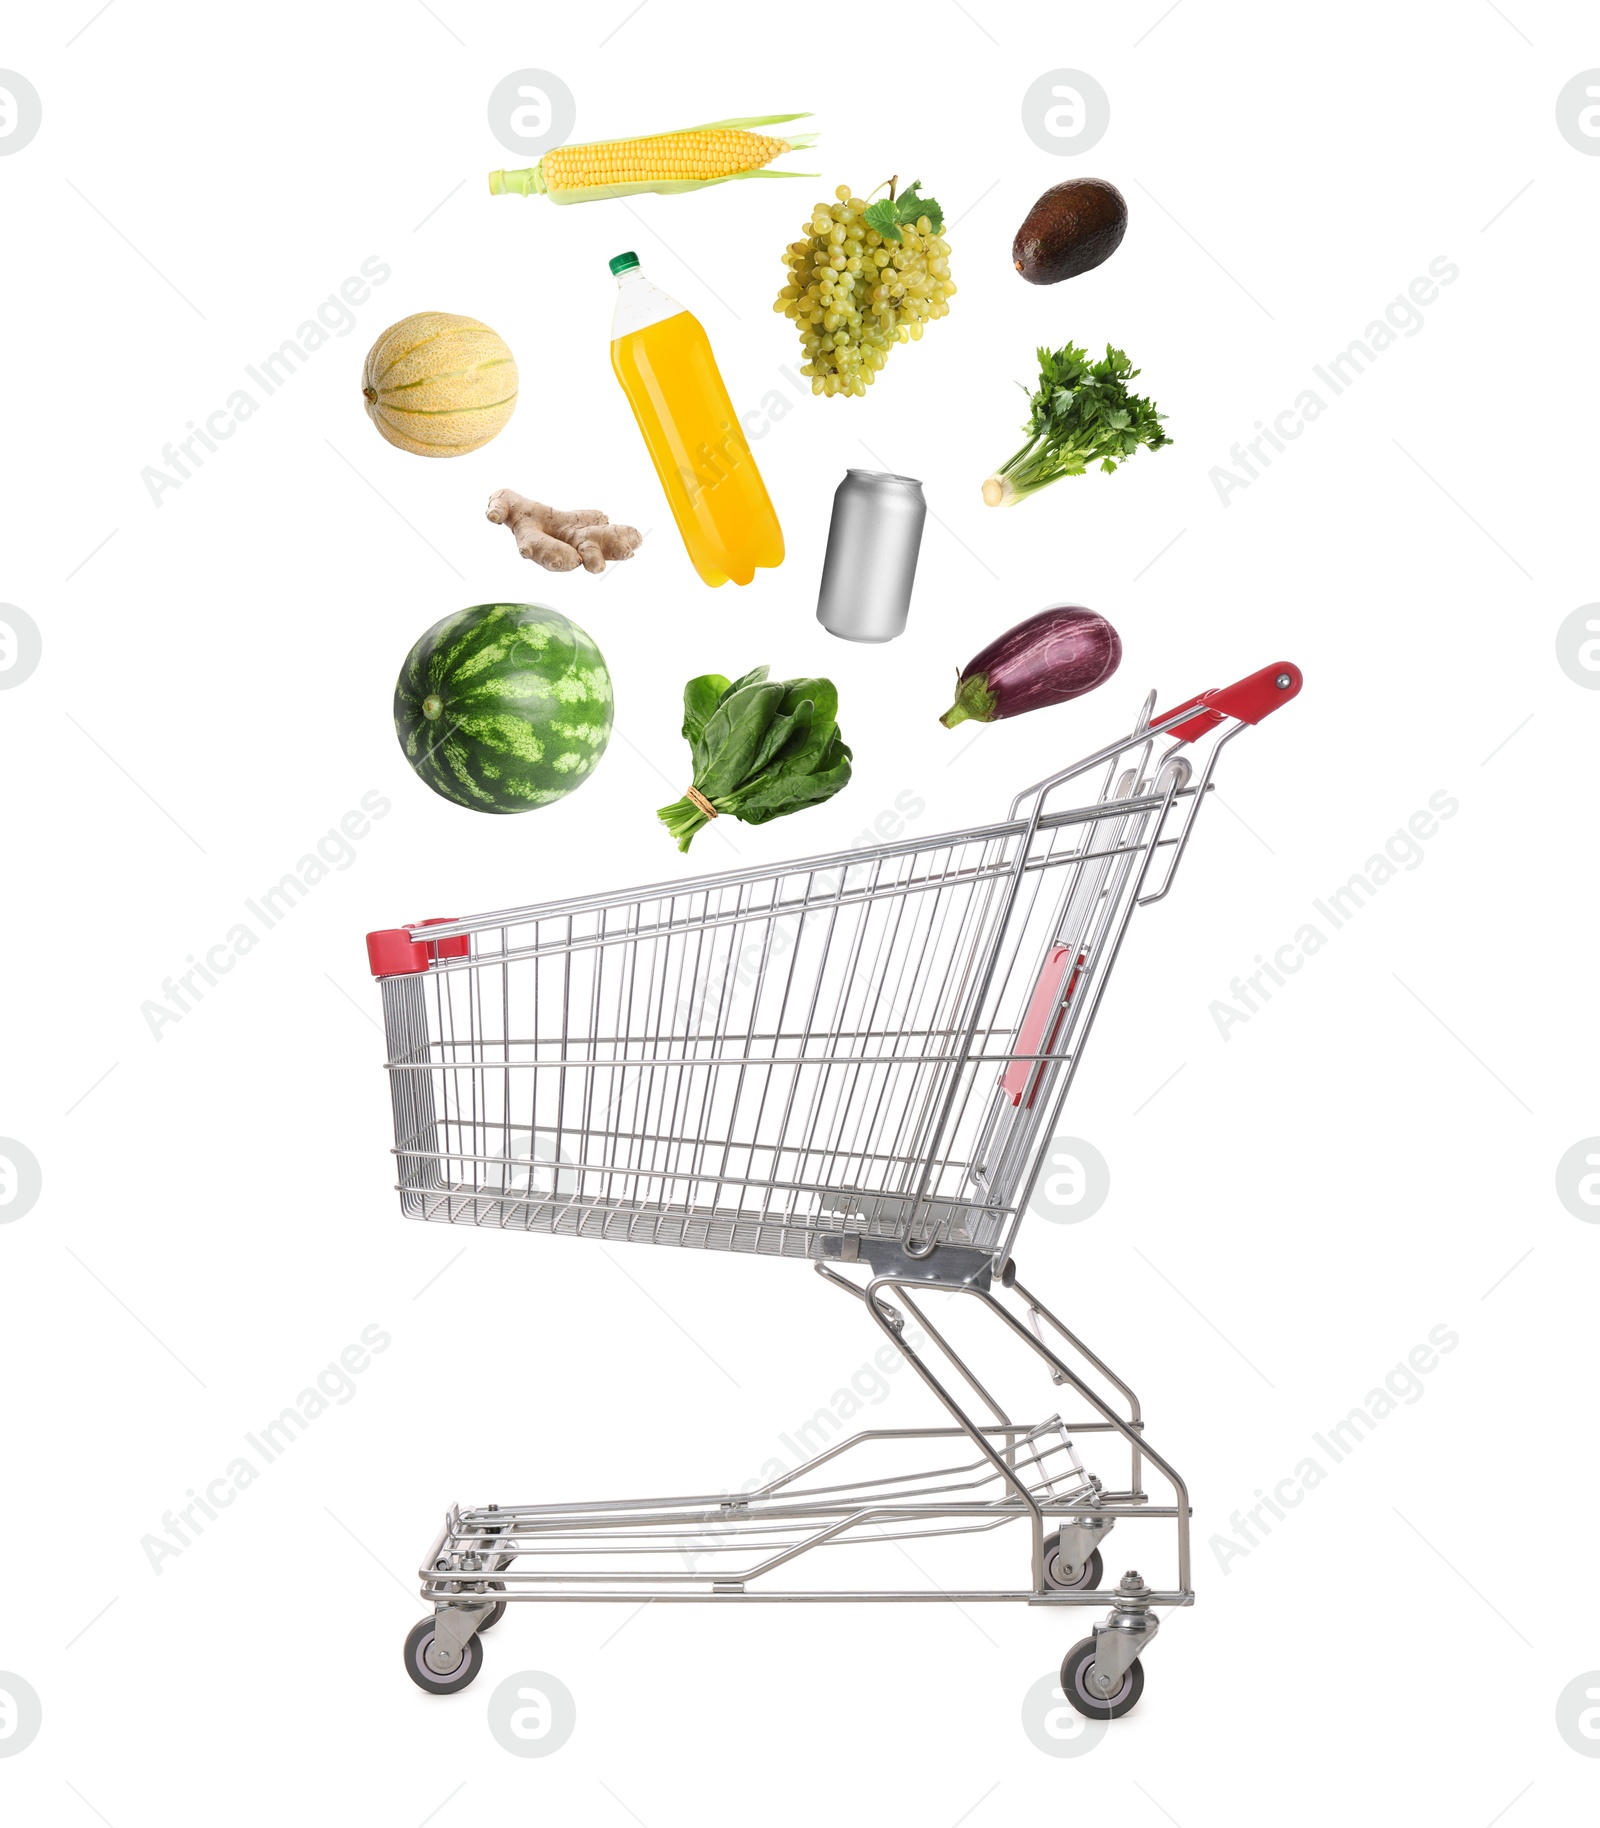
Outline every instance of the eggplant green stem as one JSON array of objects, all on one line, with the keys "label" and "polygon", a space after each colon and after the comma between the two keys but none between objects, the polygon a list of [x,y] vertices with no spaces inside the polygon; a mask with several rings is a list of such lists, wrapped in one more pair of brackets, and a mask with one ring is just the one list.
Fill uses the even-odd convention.
[{"label": "eggplant green stem", "polygon": [[996,695],[989,688],[986,674],[977,674],[959,680],[954,704],[939,720],[944,727],[952,728],[970,719],[984,724],[995,719],[997,704]]}]

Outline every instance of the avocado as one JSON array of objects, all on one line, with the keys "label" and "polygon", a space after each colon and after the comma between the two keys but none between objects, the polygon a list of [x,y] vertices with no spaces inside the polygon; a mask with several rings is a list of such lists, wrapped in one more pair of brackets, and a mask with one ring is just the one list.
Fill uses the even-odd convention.
[{"label": "avocado", "polygon": [[1013,260],[1017,271],[1031,284],[1048,285],[1080,275],[1102,264],[1118,249],[1127,228],[1127,205],[1121,193],[1107,181],[1091,178],[1065,180],[1049,188],[1032,207],[1013,241]]}]

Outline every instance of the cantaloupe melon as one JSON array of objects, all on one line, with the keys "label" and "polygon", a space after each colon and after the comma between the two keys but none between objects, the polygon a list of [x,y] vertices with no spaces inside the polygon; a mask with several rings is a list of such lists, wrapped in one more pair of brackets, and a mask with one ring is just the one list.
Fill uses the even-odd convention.
[{"label": "cantaloupe melon", "polygon": [[402,450],[429,457],[451,457],[478,449],[491,440],[510,419],[517,401],[518,371],[509,348],[492,329],[470,317],[441,312],[423,312],[405,318],[385,331],[370,350],[362,375],[365,409],[385,439]]}]

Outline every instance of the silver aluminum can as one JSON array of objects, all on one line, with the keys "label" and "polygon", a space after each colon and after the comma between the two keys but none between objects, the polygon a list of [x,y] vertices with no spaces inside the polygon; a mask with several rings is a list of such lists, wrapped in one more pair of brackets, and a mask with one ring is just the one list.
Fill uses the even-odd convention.
[{"label": "silver aluminum can", "polygon": [[898,637],[906,625],[926,511],[921,485],[916,478],[852,468],[836,490],[816,617],[831,634],[860,643],[883,643]]}]

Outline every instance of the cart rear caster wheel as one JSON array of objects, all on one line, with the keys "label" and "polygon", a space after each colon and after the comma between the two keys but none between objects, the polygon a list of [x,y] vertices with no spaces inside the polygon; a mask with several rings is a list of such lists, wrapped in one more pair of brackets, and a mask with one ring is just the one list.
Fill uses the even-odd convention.
[{"label": "cart rear caster wheel", "polygon": [[1081,1714],[1091,1719],[1112,1720],[1128,1714],[1138,1702],[1144,1685],[1144,1674],[1140,1660],[1134,1661],[1113,1693],[1105,1696],[1090,1685],[1089,1678],[1094,1667],[1095,1643],[1092,1637],[1073,1645],[1063,1661],[1060,1680],[1066,1699]]},{"label": "cart rear caster wheel", "polygon": [[[490,1629],[500,1621],[506,1610],[506,1602],[502,1600],[495,1603],[478,1626],[478,1634]],[[505,1589],[504,1581],[491,1580],[485,1583],[487,1591],[504,1593]]]},{"label": "cart rear caster wheel", "polygon": [[1044,1544],[1045,1585],[1047,1589],[1055,1591],[1086,1591],[1099,1589],[1103,1575],[1102,1557],[1098,1549],[1093,1550],[1085,1562],[1075,1569],[1061,1558],[1059,1533],[1046,1538]]},{"label": "cart rear caster wheel", "polygon": [[433,1669],[427,1659],[435,1641],[435,1619],[430,1616],[418,1622],[407,1636],[404,1653],[406,1672],[419,1687],[431,1694],[450,1694],[465,1688],[473,1681],[481,1669],[484,1652],[477,1634],[468,1640],[454,1669],[443,1673]]}]

